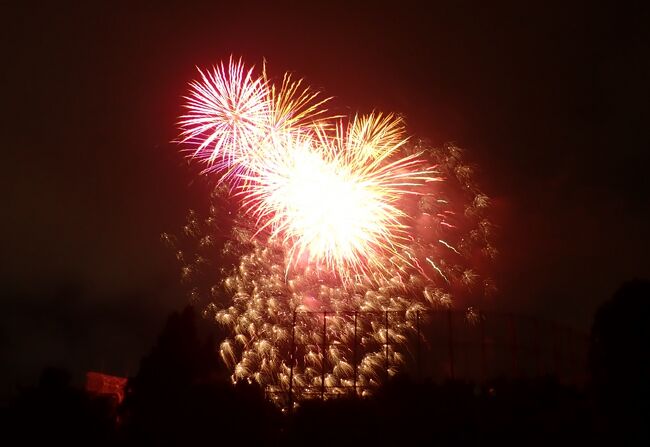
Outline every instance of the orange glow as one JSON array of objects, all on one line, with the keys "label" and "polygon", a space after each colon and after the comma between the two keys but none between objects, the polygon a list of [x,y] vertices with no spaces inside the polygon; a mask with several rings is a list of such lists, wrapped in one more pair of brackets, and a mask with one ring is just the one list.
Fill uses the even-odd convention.
[{"label": "orange glow", "polygon": [[85,388],[87,392],[94,394],[111,396],[116,399],[117,403],[121,403],[124,397],[124,391],[126,386],[127,380],[126,378],[114,376],[96,372],[86,372],[86,384]]}]

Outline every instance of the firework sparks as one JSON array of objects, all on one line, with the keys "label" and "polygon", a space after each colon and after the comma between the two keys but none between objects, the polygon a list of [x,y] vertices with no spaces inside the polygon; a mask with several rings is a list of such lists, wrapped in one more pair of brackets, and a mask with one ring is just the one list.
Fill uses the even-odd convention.
[{"label": "firework sparks", "polygon": [[378,261],[386,251],[397,255],[405,237],[407,215],[397,206],[400,199],[425,182],[436,181],[435,171],[416,155],[394,156],[405,141],[402,119],[393,115],[374,114],[354,117],[346,132],[342,123],[337,124],[332,136],[325,115],[326,111],[320,108],[326,100],[317,101],[318,95],[285,75],[279,88],[268,80],[266,73],[255,79],[251,70],[246,71],[241,61],[235,63],[231,60],[227,71],[223,65],[207,76],[201,72],[203,83],[193,82],[187,106],[190,113],[181,120],[183,141],[194,142],[197,146],[192,155],[205,159],[214,171],[224,171],[223,177],[234,176],[246,209],[259,221],[259,231],[269,228],[274,237],[290,245],[291,265],[302,259],[322,265],[347,280],[358,274],[367,274],[369,268],[381,271],[385,267]]},{"label": "firework sparks", "polygon": [[[191,297],[210,297],[207,308],[217,321],[232,330],[232,337],[221,344],[221,357],[233,372],[233,379],[252,379],[274,391],[293,390],[304,397],[325,389],[343,392],[352,386],[362,394],[392,375],[404,364],[406,348],[415,331],[415,317],[423,310],[450,305],[461,289],[491,291],[491,281],[471,265],[477,252],[491,256],[496,252],[489,241],[490,226],[484,216],[490,202],[471,181],[472,170],[461,162],[460,152],[454,145],[438,150],[408,142],[400,116],[376,113],[354,116],[348,122],[329,116],[320,95],[286,74],[278,86],[263,72],[260,77],[231,59],[227,69],[222,64],[192,83],[186,106],[188,113],[180,119],[182,141],[191,145],[191,155],[206,164],[206,171],[231,184],[227,201],[237,198],[240,206],[229,230],[219,227],[221,206],[211,206],[211,216],[201,223],[193,213],[185,231],[200,253],[192,257],[177,249],[184,277],[191,284],[207,266],[221,266],[221,276],[204,289],[194,286]],[[357,320],[357,312],[367,312],[366,319]],[[206,258],[217,257],[211,264]]]},{"label": "firework sparks", "polygon": [[271,113],[267,87],[263,79],[253,76],[252,68],[246,70],[241,60],[236,62],[231,59],[227,69],[223,64],[213,67],[212,72],[199,70],[201,81],[192,82],[186,105],[187,114],[181,117],[179,124],[183,130],[181,134],[181,142],[193,144],[192,156],[206,161],[211,170],[218,171],[241,167],[265,136]]},{"label": "firework sparks", "polygon": [[434,172],[414,156],[407,156],[385,164],[375,162],[386,158],[383,153],[375,155],[373,163],[368,161],[366,153],[369,144],[344,144],[340,147],[321,136],[316,142],[311,136],[286,134],[277,151],[267,151],[264,163],[252,168],[242,190],[248,209],[262,223],[260,230],[269,227],[274,238],[278,238],[290,247],[288,251],[292,266],[301,259],[321,265],[346,280],[371,268],[381,271],[383,266],[379,261],[387,251],[397,255],[406,237],[405,213],[397,206],[400,199],[424,182],[436,180]]}]

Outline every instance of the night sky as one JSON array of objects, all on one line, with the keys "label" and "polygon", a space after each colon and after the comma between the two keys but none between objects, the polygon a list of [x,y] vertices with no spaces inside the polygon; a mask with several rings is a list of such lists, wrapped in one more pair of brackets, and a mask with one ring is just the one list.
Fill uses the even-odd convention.
[{"label": "night sky", "polygon": [[29,384],[44,365],[60,365],[78,373],[91,368],[121,375],[135,374],[140,356],[149,348],[169,312],[186,305],[173,255],[160,241],[160,233],[178,231],[189,208],[201,209],[207,205],[209,185],[184,159],[173,141],[187,83],[196,76],[196,66],[206,67],[234,55],[258,64],[266,57],[272,75],[292,71],[329,96],[341,111],[394,111],[405,115],[410,133],[438,145],[451,141],[466,149],[466,158],[478,167],[481,187],[493,200],[500,255],[494,267],[500,293],[492,300],[492,309],[527,313],[552,319],[587,332],[595,309],[626,279],[650,276],[650,211],[648,171],[648,60],[647,15],[633,7],[596,6],[596,2],[534,6],[524,2],[496,6],[490,2],[422,7],[412,3],[328,2],[280,6],[274,2],[179,2],[177,6],[130,2],[81,2],[77,6],[58,1],[48,5],[2,6],[2,190],[5,196],[1,226],[0,396],[19,384]]}]

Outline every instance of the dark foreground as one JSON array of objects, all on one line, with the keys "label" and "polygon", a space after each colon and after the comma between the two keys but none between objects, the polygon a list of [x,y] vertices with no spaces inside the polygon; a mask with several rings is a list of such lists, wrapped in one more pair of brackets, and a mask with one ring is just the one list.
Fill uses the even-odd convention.
[{"label": "dark foreground", "polygon": [[496,445],[550,445],[614,445],[627,444],[642,445],[649,440],[648,413],[639,402],[619,402],[612,408],[595,393],[565,387],[551,379],[531,381],[498,381],[482,388],[465,383],[417,384],[404,379],[395,380],[371,398],[304,402],[291,414],[283,412],[267,401],[259,388],[246,384],[234,386],[224,383],[199,384],[158,394],[139,397],[137,402],[128,398],[118,407],[108,398],[89,395],[66,384],[64,375],[49,370],[36,388],[23,391],[2,413],[4,439],[17,439],[23,445],[45,444],[50,445],[217,445],[235,441],[240,445]]},{"label": "dark foreground", "polygon": [[553,378],[521,380],[503,379],[479,385],[462,382],[434,383],[395,378],[369,398],[341,398],[303,402],[293,411],[282,411],[265,398],[263,390],[247,383],[232,385],[214,350],[219,334],[200,337],[194,312],[190,307],[171,316],[152,351],[142,359],[137,375],[129,379],[123,396],[115,397],[90,392],[70,386],[70,373],[52,368],[44,370],[39,383],[32,387],[19,390],[18,396],[0,408],[0,427],[3,445],[179,446],[228,444],[247,445],[501,445],[533,446],[650,445],[650,281],[632,281],[625,284],[595,315],[590,338],[588,381],[580,389],[563,385]]}]

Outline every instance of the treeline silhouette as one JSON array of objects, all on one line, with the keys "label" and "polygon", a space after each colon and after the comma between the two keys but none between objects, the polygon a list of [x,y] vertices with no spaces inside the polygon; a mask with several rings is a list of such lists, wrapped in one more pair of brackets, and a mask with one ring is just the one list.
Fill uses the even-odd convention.
[{"label": "treeline silhouette", "polygon": [[580,389],[562,384],[552,377],[530,380],[494,380],[484,384],[450,381],[442,383],[416,381],[398,376],[368,399],[342,398],[304,402],[293,412],[282,411],[268,401],[259,386],[245,382],[233,386],[215,351],[216,341],[224,334],[212,333],[204,336],[197,326],[198,319],[192,306],[171,315],[151,352],[143,358],[137,375],[129,379],[123,401],[119,403],[109,397],[89,394],[72,386],[69,372],[47,367],[36,386],[20,390],[19,395],[3,408],[1,415],[3,439],[20,445],[173,446],[237,443],[241,445],[493,445],[546,445],[550,443],[578,445],[650,445],[650,281],[635,280],[624,284],[596,313],[591,333],[590,360],[591,380],[586,388]]}]

